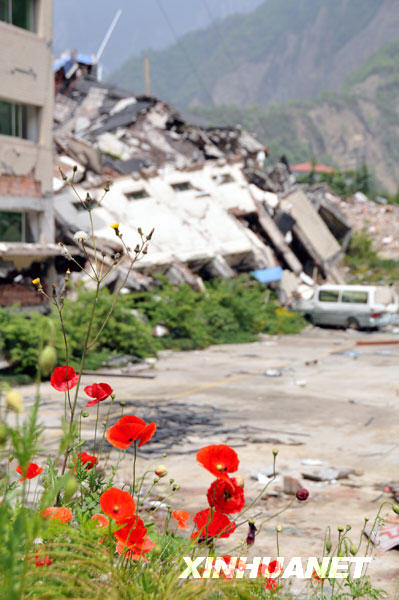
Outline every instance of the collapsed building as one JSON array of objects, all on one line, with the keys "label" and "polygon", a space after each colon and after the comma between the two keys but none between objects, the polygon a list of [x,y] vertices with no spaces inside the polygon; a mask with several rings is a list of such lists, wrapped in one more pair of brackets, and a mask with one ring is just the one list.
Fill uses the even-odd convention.
[{"label": "collapsed building", "polygon": [[[194,122],[189,124],[175,111],[161,100],[146,96],[136,96],[115,86],[99,82],[79,63],[77,69],[72,69],[69,60],[67,74],[61,63],[57,63],[54,121],[54,138],[56,153],[54,176],[54,201],[58,241],[73,244],[76,231],[89,231],[88,214],[79,198],[90,194],[95,235],[103,253],[110,256],[121,250],[110,224],[121,222],[125,243],[134,248],[139,240],[138,228],[155,231],[148,253],[135,266],[126,283],[127,290],[151,287],[154,274],[161,273],[175,283],[187,282],[198,289],[203,289],[203,280],[213,277],[231,277],[240,272],[262,273],[262,280],[276,283],[282,298],[286,299],[316,281],[343,282],[343,276],[338,266],[350,239],[351,227],[327,193],[323,195],[308,193],[298,185],[287,164],[283,162],[264,170],[267,149],[241,127],[210,127]],[[114,276],[115,281],[121,278],[128,267],[122,262]],[[62,177],[61,171],[69,178],[74,172],[74,191]],[[110,191],[103,197],[107,180],[112,180]]]}]

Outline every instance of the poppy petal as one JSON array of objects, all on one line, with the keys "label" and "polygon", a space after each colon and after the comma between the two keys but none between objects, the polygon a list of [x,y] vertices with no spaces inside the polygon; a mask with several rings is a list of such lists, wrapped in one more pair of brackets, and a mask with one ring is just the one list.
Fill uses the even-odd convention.
[{"label": "poppy petal", "polygon": [[142,432],[139,437],[140,443],[139,442],[139,447],[151,440],[156,430],[156,424],[157,423],[153,422],[146,426]]}]

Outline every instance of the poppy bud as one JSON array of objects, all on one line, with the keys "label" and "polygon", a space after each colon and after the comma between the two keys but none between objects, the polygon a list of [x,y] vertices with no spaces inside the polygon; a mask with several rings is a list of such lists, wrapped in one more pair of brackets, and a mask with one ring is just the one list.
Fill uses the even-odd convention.
[{"label": "poppy bud", "polygon": [[165,466],[161,464],[155,468],[155,474],[160,478],[161,478],[167,475],[167,470]]},{"label": "poppy bud", "polygon": [[276,531],[280,533],[282,531],[282,527],[279,523],[276,527]]},{"label": "poppy bud", "polygon": [[397,514],[399,514],[399,505],[397,504],[393,504],[392,507],[393,511]]},{"label": "poppy bud", "polygon": [[167,454],[165,451],[162,455],[163,458],[164,456],[164,459],[167,455]]},{"label": "poppy bud", "polygon": [[12,389],[7,392],[7,393],[5,397],[5,400],[8,407],[12,410],[17,413],[19,413],[23,412],[23,400],[20,394],[16,391]]},{"label": "poppy bud", "polygon": [[122,407],[126,406],[126,402],[124,401],[120,401],[119,403],[121,407]]},{"label": "poppy bud", "polygon": [[309,492],[307,489],[303,488],[296,492],[296,498],[300,501],[306,501],[309,496]]},{"label": "poppy bud", "polygon": [[254,543],[257,529],[255,525],[253,520],[252,519],[248,521],[248,532],[246,540],[246,544],[248,545],[252,545]]},{"label": "poppy bud", "polygon": [[117,395],[113,392],[110,396],[112,400],[114,400],[116,396]]},{"label": "poppy bud", "polygon": [[78,487],[78,484],[75,478],[76,477],[70,476],[67,480],[64,487],[64,503],[68,503],[73,496],[76,491]]},{"label": "poppy bud", "polygon": [[171,478],[169,481],[170,484],[173,484],[174,483],[174,479]]},{"label": "poppy bud", "polygon": [[53,370],[57,363],[57,355],[56,351],[54,347],[50,345],[46,345],[42,351],[39,357],[38,362],[40,371],[44,376],[48,376]]},{"label": "poppy bud", "polygon": [[350,526],[352,525],[348,524],[346,526],[346,531],[350,531],[352,527]]},{"label": "poppy bud", "polygon": [[89,412],[86,410],[82,410],[81,414],[83,418],[84,417],[85,418],[89,416]]},{"label": "poppy bud", "polygon": [[1,422],[0,423],[0,446],[4,445],[7,440],[8,435],[8,431],[6,426],[5,423]]},{"label": "poppy bud", "polygon": [[341,526],[337,526],[339,527],[337,528],[339,532],[343,532],[344,530],[345,529]]},{"label": "poppy bud", "polygon": [[244,480],[242,476],[238,474],[236,474],[235,477],[235,481],[238,486],[243,489],[244,487]]},{"label": "poppy bud", "polygon": [[106,427],[107,425],[107,421],[103,421],[102,424],[103,427]]},{"label": "poppy bud", "polygon": [[273,449],[272,452],[273,456],[277,457],[276,456],[278,455],[279,451],[278,449]]},{"label": "poppy bud", "polygon": [[181,487],[177,484],[175,484],[172,486],[172,490],[174,491],[178,491],[180,488]]},{"label": "poppy bud", "polygon": [[329,553],[330,552],[332,547],[332,543],[331,540],[327,540],[326,545],[325,545],[326,547],[326,551]]},{"label": "poppy bud", "polygon": [[357,550],[358,550],[354,544],[351,544],[350,547],[350,552],[352,555],[356,555],[357,554]]},{"label": "poppy bud", "polygon": [[77,165],[74,165],[73,168],[73,169],[74,174],[77,170]]},{"label": "poppy bud", "polygon": [[364,517],[364,520],[366,523],[370,520],[369,517]]}]

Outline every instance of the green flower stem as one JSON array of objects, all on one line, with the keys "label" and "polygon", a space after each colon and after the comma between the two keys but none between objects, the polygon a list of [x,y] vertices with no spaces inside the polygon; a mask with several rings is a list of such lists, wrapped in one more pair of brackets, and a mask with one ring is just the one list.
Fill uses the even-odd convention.
[{"label": "green flower stem", "polygon": [[133,496],[135,492],[136,474],[136,470],[137,450],[137,440],[135,440],[134,443],[134,455],[133,464],[132,483],[132,496]]},{"label": "green flower stem", "polygon": [[[71,434],[72,430],[80,385],[82,374],[89,345],[89,341],[92,329],[94,318],[96,308],[99,294],[99,282],[97,282],[94,301],[93,300],[89,321],[89,323],[83,347],[83,351],[79,370],[78,379],[77,385],[76,385],[73,403],[71,411],[69,427],[69,434]],[[61,476],[65,473],[68,457],[71,448],[67,448],[65,452],[63,465],[61,471]]]},{"label": "green flower stem", "polygon": [[93,451],[95,455],[96,449],[97,432],[99,416],[99,412],[100,402],[97,403],[96,420],[95,425],[94,442]]},{"label": "green flower stem", "polygon": [[265,523],[275,518],[290,508],[293,503],[295,499],[295,497],[293,497],[288,504],[279,511],[278,512],[263,520],[259,526],[257,534],[258,536],[260,532],[261,531],[264,524]]},{"label": "green flower stem", "polygon": [[108,411],[105,420],[105,425],[103,431],[102,438],[100,443],[99,452],[99,456],[102,453],[105,441],[105,437],[108,424],[111,410],[115,400],[115,398],[114,393],[108,409]]}]

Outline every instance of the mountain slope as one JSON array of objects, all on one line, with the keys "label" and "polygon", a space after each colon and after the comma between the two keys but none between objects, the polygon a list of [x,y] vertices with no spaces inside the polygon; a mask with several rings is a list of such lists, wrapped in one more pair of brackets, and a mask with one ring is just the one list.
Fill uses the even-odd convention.
[{"label": "mountain slope", "polygon": [[[232,103],[242,106],[258,103],[266,106],[272,102],[281,102],[298,98],[312,98],[325,89],[336,89],[366,59],[384,44],[396,38],[399,27],[398,0],[266,0],[250,14],[232,16],[205,29],[185,35],[175,44],[162,51],[150,51],[152,93],[180,107]],[[143,74],[144,55],[129,59],[111,75],[111,80],[136,91],[144,89]]]},{"label": "mountain slope", "polygon": [[210,124],[241,124],[257,135],[258,139],[268,145],[274,160],[284,152],[292,163],[312,159],[331,161],[334,166],[344,169],[354,169],[366,162],[388,192],[395,193],[399,185],[399,40],[389,44],[369,58],[348,80],[340,93],[324,93],[316,100],[291,102],[278,106],[274,105],[267,109],[256,105],[243,110],[234,106],[223,106],[212,109],[196,109],[195,113],[207,118]]},{"label": "mountain slope", "polygon": [[161,48],[173,43],[175,40],[162,11],[162,7],[178,36],[194,29],[207,26],[215,19],[221,19],[233,13],[253,10],[262,0],[198,0],[119,0],[115,3],[108,0],[54,0],[54,52],[57,57],[63,50],[76,48],[83,52],[92,53],[96,52],[118,8],[122,9],[122,15],[105,51],[102,61],[106,72],[116,68],[133,53],[138,53],[145,48]]}]

